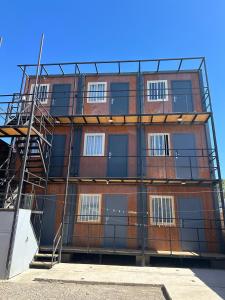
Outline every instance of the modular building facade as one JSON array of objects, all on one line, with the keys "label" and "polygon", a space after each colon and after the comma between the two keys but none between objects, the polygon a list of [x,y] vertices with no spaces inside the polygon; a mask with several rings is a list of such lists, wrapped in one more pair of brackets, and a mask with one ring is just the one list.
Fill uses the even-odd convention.
[{"label": "modular building facade", "polygon": [[23,75],[20,92],[16,101],[21,103],[16,119],[20,116],[21,122],[13,123],[13,118],[1,127],[0,136],[11,136],[16,150],[18,179],[21,174],[19,170],[23,167],[25,173],[20,190],[20,206],[29,200],[35,213],[32,219],[39,241],[40,249],[67,254],[85,253],[134,255],[144,263],[150,256],[200,257],[216,258],[224,252],[223,230],[224,226],[224,202],[221,185],[221,177],[208,81],[204,57],[151,60],[40,64],[38,73],[35,77],[31,70],[37,65],[20,65]]}]

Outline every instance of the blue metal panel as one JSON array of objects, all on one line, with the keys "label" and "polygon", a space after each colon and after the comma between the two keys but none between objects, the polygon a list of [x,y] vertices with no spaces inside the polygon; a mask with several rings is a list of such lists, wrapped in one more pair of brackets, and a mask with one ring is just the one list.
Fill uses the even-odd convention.
[{"label": "blue metal panel", "polygon": [[181,246],[183,251],[193,251],[202,252],[207,251],[207,243],[205,239],[205,232],[204,228],[205,226],[203,218],[204,218],[203,211],[202,200],[197,198],[178,198],[178,212],[180,224],[180,234]]},{"label": "blue metal panel", "polygon": [[128,200],[127,196],[121,195],[105,195],[104,200],[105,213],[104,224],[105,222],[104,229],[104,237],[103,246],[111,248],[115,247],[118,248],[126,248],[127,244],[127,230],[128,220],[127,216],[128,212]]}]

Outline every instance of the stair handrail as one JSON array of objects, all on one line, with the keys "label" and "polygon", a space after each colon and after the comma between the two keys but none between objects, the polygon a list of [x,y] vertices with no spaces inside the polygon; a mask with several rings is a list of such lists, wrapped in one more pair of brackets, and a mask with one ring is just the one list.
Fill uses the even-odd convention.
[{"label": "stair handrail", "polygon": [[5,203],[7,203],[6,207],[4,208],[8,208],[13,202],[14,199],[15,201],[15,197],[14,195],[18,194],[14,192],[18,189],[18,186],[16,186],[16,188],[12,191],[11,187],[11,183],[16,176],[15,173],[9,180],[7,184],[7,187],[5,195]]},{"label": "stair handrail", "polygon": [[62,222],[61,222],[58,229],[56,233],[53,241],[52,252],[52,258],[51,262],[53,266],[55,255],[57,250],[62,237]]},{"label": "stair handrail", "polygon": [[[28,111],[28,113],[31,107],[31,103],[28,101],[21,99],[19,99],[21,100],[16,103],[19,104],[24,105],[24,101],[25,103],[25,105],[18,114],[18,112],[16,112],[11,115],[15,115],[10,119],[10,121],[8,116],[6,120],[5,119],[5,124],[8,124],[8,122],[12,122],[13,120],[17,119],[19,113],[20,116],[22,116],[22,114],[27,113],[27,109]],[[19,119],[19,123],[18,125],[26,125],[24,124],[28,121],[27,120],[26,118],[26,122],[21,124],[20,124],[20,120]],[[27,114],[26,117],[29,117]],[[11,103],[11,104],[12,105],[14,102]]]},{"label": "stair handrail", "polygon": [[7,158],[2,164],[1,166],[0,164],[0,171],[4,166],[9,160],[9,158]]}]

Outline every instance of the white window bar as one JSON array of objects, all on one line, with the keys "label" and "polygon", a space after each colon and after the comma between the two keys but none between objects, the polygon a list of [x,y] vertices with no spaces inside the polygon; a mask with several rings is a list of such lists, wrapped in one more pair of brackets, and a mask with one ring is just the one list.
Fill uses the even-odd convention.
[{"label": "white window bar", "polygon": [[168,101],[168,81],[166,80],[156,80],[152,81],[147,81],[147,100],[151,102],[154,101]]},{"label": "white window bar", "polygon": [[149,134],[148,137],[148,141],[149,155],[152,156],[168,156],[170,155],[169,144],[169,134],[161,133],[155,133],[153,134]]},{"label": "white window bar", "polygon": [[101,195],[99,194],[81,194],[79,198],[79,205],[78,222],[100,222],[101,204]]},{"label": "white window bar", "polygon": [[[36,93],[37,99],[41,102],[39,103],[46,104],[47,104],[48,100],[49,86],[49,84],[41,84],[37,85],[37,95]],[[30,102],[32,99],[32,94],[34,93],[34,89],[35,85],[33,84],[31,85],[30,94],[31,94],[30,97]]]},{"label": "white window bar", "polygon": [[105,103],[106,101],[107,83],[105,82],[89,82],[88,85],[87,102],[88,103]]},{"label": "white window bar", "polygon": [[156,225],[171,225],[175,224],[174,217],[174,200],[172,196],[150,196],[150,208],[151,224]]}]

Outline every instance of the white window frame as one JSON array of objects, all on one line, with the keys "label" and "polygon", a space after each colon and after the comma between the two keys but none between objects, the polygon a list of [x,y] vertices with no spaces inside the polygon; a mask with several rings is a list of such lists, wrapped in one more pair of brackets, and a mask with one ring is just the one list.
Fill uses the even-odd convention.
[{"label": "white window frame", "polygon": [[[163,195],[150,195],[149,199],[150,217],[150,222],[152,225],[167,226],[175,226],[175,211],[174,198],[173,196]],[[162,198],[169,198],[171,201],[171,206],[172,216],[171,214],[172,221],[170,222],[164,221],[163,218],[163,209],[162,212],[162,221],[155,222],[154,220],[153,209],[153,199],[156,198],[160,198],[162,202]]]},{"label": "white window frame", "polygon": [[[147,83],[147,101],[149,102],[153,102],[168,101],[168,80],[148,80]],[[165,84],[165,90],[166,94],[164,99],[151,99],[150,96],[150,84],[153,83],[158,83],[160,82],[164,82]]]},{"label": "white window frame", "polygon": [[[44,100],[39,100],[41,104],[47,104],[48,102],[48,98],[50,86],[50,84],[45,84],[41,83],[43,84],[38,84],[37,87],[42,86],[47,86],[47,92],[46,90],[47,96]],[[33,100],[32,99],[32,95],[34,91],[34,88],[35,84],[31,84],[30,89],[30,94],[31,94],[29,98],[29,101]]]},{"label": "white window frame", "polygon": [[[80,193],[79,198],[78,211],[77,222],[84,223],[100,223],[101,221],[101,216],[102,200],[102,194],[83,194],[85,193],[81,194]],[[95,220],[82,220],[81,212],[81,208],[82,196],[98,196],[99,205],[98,218]],[[83,216],[85,216],[84,214]]]},{"label": "white window frame", "polygon": [[[171,156],[170,143],[170,134],[168,133],[161,132],[163,133],[149,133],[148,136],[148,155],[151,157],[167,157]],[[157,154],[158,155],[152,155],[151,152],[152,151],[151,146],[151,136],[158,136],[160,135],[167,135],[168,137],[168,147],[169,155],[165,155],[165,153],[161,155]]]},{"label": "white window frame", "polygon": [[[105,152],[105,133],[85,133],[84,137],[84,141],[83,156],[104,156]],[[93,155],[86,154],[87,150],[86,152],[87,142],[87,138],[90,136],[102,136],[102,142],[101,153],[99,154],[91,154]]]},{"label": "white window frame", "polygon": [[[93,104],[98,103],[106,103],[107,101],[107,82],[88,82],[87,97],[87,103]],[[93,85],[97,85],[101,84],[105,86],[104,94],[104,98],[102,99],[97,98],[99,97],[93,98],[92,96],[92,99],[90,93],[91,95],[90,86]]]}]

